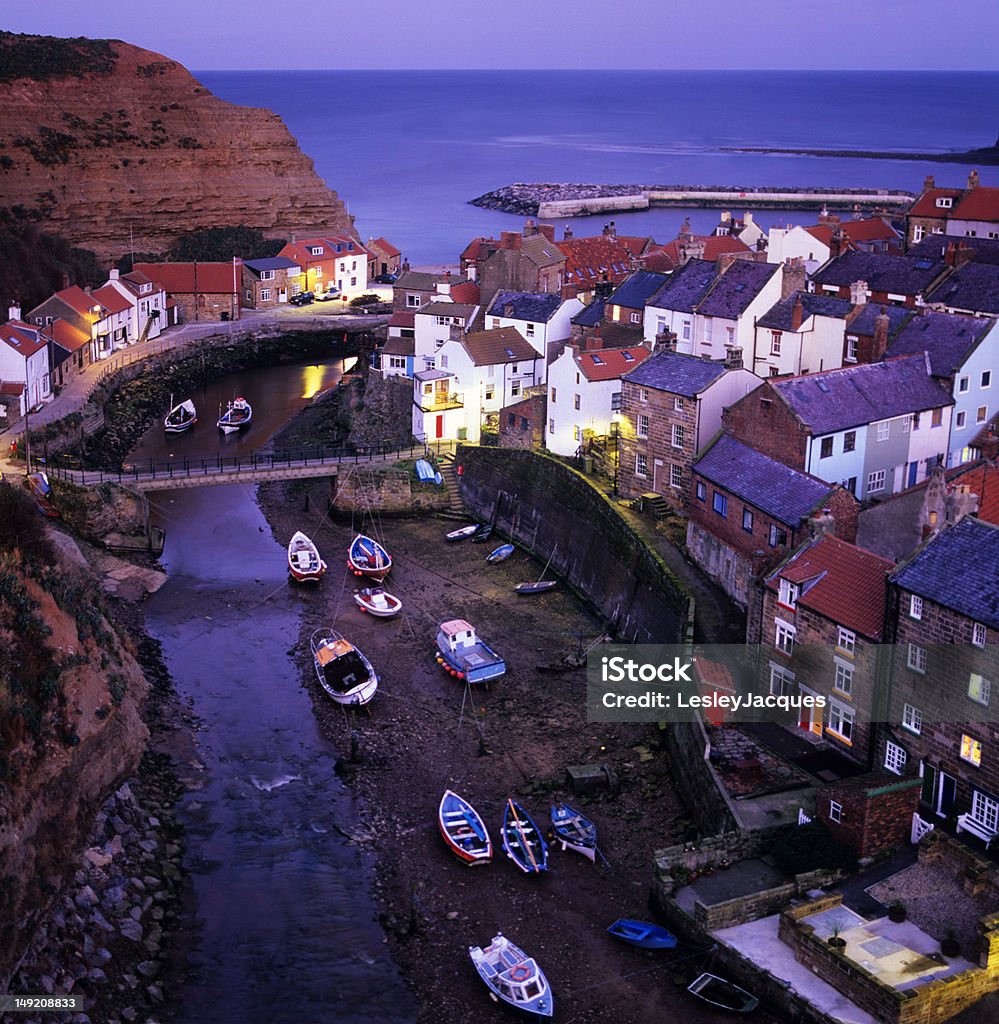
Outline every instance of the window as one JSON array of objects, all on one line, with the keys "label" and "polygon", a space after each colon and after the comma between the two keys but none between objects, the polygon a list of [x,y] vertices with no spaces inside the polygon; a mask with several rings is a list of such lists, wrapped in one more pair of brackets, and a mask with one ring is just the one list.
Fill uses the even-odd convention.
[{"label": "window", "polygon": [[778,599],[780,603],[794,609],[800,590],[799,586],[783,578],[779,580]]},{"label": "window", "polygon": [[925,230],[922,225],[915,225],[913,231],[913,242],[918,243],[923,239]]},{"label": "window", "polygon": [[847,337],[847,347],[845,361],[848,362],[856,362],[858,357],[858,338],[854,337]]},{"label": "window", "polygon": [[856,638],[856,634],[852,631],[843,627],[838,627],[837,648],[851,656],[855,653]]},{"label": "window", "polygon": [[884,767],[896,774],[901,775],[903,771],[907,758],[907,754],[903,747],[887,740],[885,756]]},{"label": "window", "polygon": [[734,345],[735,337],[735,328],[730,326],[726,327],[726,344],[730,346]]},{"label": "window", "polygon": [[966,425],[966,411],[960,411],[956,413],[955,424],[955,429],[963,429]]},{"label": "window", "polygon": [[697,481],[695,488],[695,493],[697,500],[706,501],[706,484],[702,481]]},{"label": "window", "polygon": [[967,392],[969,388],[970,378],[967,376],[962,376],[958,378],[958,392],[962,394]]},{"label": "window", "polygon": [[781,340],[782,332],[778,331],[771,331],[771,355],[781,355]]},{"label": "window", "polygon": [[833,452],[833,437],[826,437],[821,439],[820,454],[820,458],[827,458],[832,456]]},{"label": "window", "polygon": [[982,624],[974,622],[972,632],[972,642],[975,646],[984,647],[986,643],[986,627]]},{"label": "window", "polygon": [[753,513],[749,508],[744,508],[743,512],[742,523],[743,530],[751,534],[753,530]]},{"label": "window", "polygon": [[557,400],[557,388],[552,385],[550,393],[550,399],[552,404],[556,404]]},{"label": "window", "polygon": [[886,471],[884,470],[870,472],[867,479],[867,490],[869,494],[883,491],[885,487]]},{"label": "window", "polygon": [[526,338],[534,338],[536,329],[534,323],[528,323],[526,326]]},{"label": "window", "polygon": [[727,496],[719,492],[715,491],[713,494],[713,511],[722,517],[727,519]]},{"label": "window", "polygon": [[640,414],[637,418],[637,426],[636,433],[639,438],[647,438],[649,433],[650,420],[648,415]]},{"label": "window", "polygon": [[789,695],[793,691],[795,677],[794,673],[787,669],[778,665],[771,663],[770,670],[770,694],[777,696]]},{"label": "window", "polygon": [[577,424],[573,429],[573,439],[577,442],[581,440],[581,432],[580,428]]},{"label": "window", "polygon": [[555,430],[555,423],[554,419],[549,419],[549,434],[554,434]]},{"label": "window", "polygon": [[772,523],[769,530],[769,546],[774,547],[787,544],[788,537],[786,531]]},{"label": "window", "polygon": [[938,197],[936,200],[936,206],[939,208],[951,208],[953,201],[951,197]]},{"label": "window", "polygon": [[969,681],[968,693],[968,697],[978,703],[985,705],[989,704],[990,691],[991,685],[990,681],[984,678],[979,674],[975,673],[971,673]]},{"label": "window", "polygon": [[973,794],[971,813],[971,817],[991,831],[999,831],[999,801],[979,791],[975,790]]},{"label": "window", "polygon": [[670,464],[670,487],[677,489],[681,489],[683,485],[683,467],[675,464]]},{"label": "window", "polygon": [[260,296],[261,301],[270,301],[272,294],[272,289],[261,289]]},{"label": "window", "polygon": [[322,246],[314,246],[309,249],[311,255],[316,256],[322,255],[324,251]]},{"label": "window", "polygon": [[248,303],[253,301],[253,289],[246,289],[246,300]]},{"label": "window", "polygon": [[511,384],[510,394],[513,397],[519,396],[521,392],[521,381],[513,381]]},{"label": "window", "polygon": [[260,274],[261,281],[269,281],[274,280],[275,276],[275,271],[271,270],[263,270]]},{"label": "window", "polygon": [[843,449],[844,453],[853,452],[856,446],[856,431],[849,431],[844,434],[843,445]]},{"label": "window", "polygon": [[787,655],[792,654],[796,630],[792,624],[778,618],[775,621],[775,645],[779,651]]},{"label": "window", "polygon": [[389,355],[389,368],[394,369],[399,369],[404,370],[406,367],[406,361],[404,356],[395,356]]},{"label": "window", "polygon": [[963,734],[961,738],[960,747],[960,755],[961,759],[966,761],[980,768],[982,757],[982,745],[981,741],[967,734]]},{"label": "window", "polygon": [[683,411],[683,399],[680,397],[673,397],[673,410],[677,412]]},{"label": "window", "polygon": [[495,389],[494,385],[485,387],[484,392],[484,397],[486,401],[492,401],[494,397]]},{"label": "window", "polygon": [[932,410],[931,415],[931,429],[942,425],[943,412],[942,408],[937,408]]},{"label": "window", "polygon": [[649,399],[649,390],[646,388],[639,388],[639,401],[643,403],[647,403]]},{"label": "window", "polygon": [[611,412],[620,412],[622,407],[621,402],[621,391],[611,393]]},{"label": "window", "polygon": [[492,320],[492,329],[499,329],[501,325],[500,319],[494,317]]},{"label": "window", "polygon": [[683,320],[682,323],[681,335],[684,340],[690,340],[691,336],[691,320]]},{"label": "window", "polygon": [[888,439],[890,431],[890,420],[877,421],[876,433],[877,441],[880,442]]},{"label": "window", "polygon": [[407,294],[406,299],[406,304],[407,308],[420,308],[421,304],[421,297],[417,294]]},{"label": "window", "polygon": [[907,730],[917,735],[921,733],[922,723],[922,715],[920,710],[909,704],[904,704],[902,718],[902,726]]},{"label": "window", "polygon": [[909,614],[911,618],[918,620],[922,618],[923,602],[922,598],[916,595],[911,595],[910,600],[910,605]]},{"label": "window", "polygon": [[910,416],[903,416],[901,419],[902,426],[902,430],[903,434],[908,434],[912,423],[912,420]]},{"label": "window", "polygon": [[635,474],[639,477],[647,477],[648,461],[647,455],[640,453],[636,455]]},{"label": "window", "polygon": [[630,317],[630,322],[633,324],[641,324],[641,314],[638,312],[631,312]]},{"label": "window", "polygon": [[986,422],[987,416],[987,406],[982,406],[977,408],[976,417],[976,424],[981,424]]},{"label": "window", "polygon": [[834,659],[835,665],[835,671],[834,688],[846,696],[852,695],[852,682],[854,674],[854,665],[840,659]]},{"label": "window", "polygon": [[911,426],[913,431],[918,431],[920,426],[920,413],[914,413],[911,418]]},{"label": "window", "polygon": [[713,335],[713,318],[709,317],[705,317],[703,323],[703,334],[705,342],[711,342]]},{"label": "window", "polygon": [[841,803],[834,801],[830,801],[829,808],[829,820],[837,824],[842,822],[843,807]]},{"label": "window", "polygon": [[907,659],[907,666],[914,671],[925,674],[927,663],[927,653],[925,649],[911,643],[908,644]]},{"label": "window", "polygon": [[991,385],[991,370],[984,370],[981,375],[981,381],[980,385],[981,389],[988,389]]},{"label": "window", "polygon": [[683,426],[674,424],[672,427],[672,447],[677,448],[682,448],[684,440],[684,430]]},{"label": "window", "polygon": [[847,742],[852,742],[852,738],[856,712],[832,699],[829,704],[829,714],[827,731]]},{"label": "window", "polygon": [[574,394],[574,410],[580,410],[581,406],[581,396],[578,394]]}]

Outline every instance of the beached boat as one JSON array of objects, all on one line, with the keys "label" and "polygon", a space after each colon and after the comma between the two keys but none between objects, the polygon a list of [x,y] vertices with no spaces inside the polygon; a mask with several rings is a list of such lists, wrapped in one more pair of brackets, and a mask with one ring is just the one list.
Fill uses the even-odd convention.
[{"label": "beached boat", "polygon": [[536,1019],[547,1019],[553,1016],[553,997],[547,980],[536,961],[502,935],[498,933],[487,948],[469,947],[469,954],[478,973],[489,989],[492,998],[497,1002],[501,1001]]},{"label": "beached boat", "polygon": [[164,429],[166,433],[178,434],[186,431],[197,423],[197,417],[196,408],[192,400],[188,399],[172,407],[164,419]]},{"label": "beached boat", "polygon": [[607,928],[608,933],[625,942],[643,949],[671,949],[677,947],[677,938],[665,929],[653,923],[629,919],[619,919]]},{"label": "beached boat", "polygon": [[327,565],[321,558],[314,542],[303,533],[299,531],[292,536],[287,549],[289,572],[294,579],[300,582],[318,582],[326,572]]},{"label": "beached boat", "polygon": [[378,542],[369,536],[359,533],[352,541],[348,551],[348,568],[357,576],[365,576],[378,582],[382,581],[391,571],[392,559],[384,547]]},{"label": "beached boat", "polygon": [[380,588],[365,588],[354,593],[354,600],[360,609],[377,617],[387,618],[395,615],[401,610],[402,604],[400,599]]},{"label": "beached boat", "polygon": [[58,518],[62,515],[52,502],[52,493],[51,486],[44,472],[39,471],[29,474],[26,480],[26,484],[32,496],[39,511],[44,515],[51,518]]},{"label": "beached boat", "polygon": [[512,544],[506,544],[500,546],[495,549],[486,557],[486,561],[492,564],[496,564],[505,560],[516,550]]},{"label": "beached boat", "polygon": [[249,426],[252,421],[252,408],[249,402],[243,397],[237,397],[228,403],[226,410],[221,414],[217,424],[219,429],[228,434],[236,432]]},{"label": "beached boat", "polygon": [[551,806],[551,819],[556,839],[561,845],[563,851],[570,849],[580,853],[595,862],[597,843],[597,831],[594,823],[567,804],[558,803]]},{"label": "beached boat", "polygon": [[547,869],[547,845],[541,832],[523,807],[509,798],[504,813],[502,832],[502,842],[504,850],[517,866],[526,873],[539,873]]},{"label": "beached boat", "polygon": [[713,1006],[730,1012],[746,1014],[758,1007],[759,1000],[748,992],[731,982],[710,973],[703,973],[688,988],[689,992]]},{"label": "beached boat", "polygon": [[378,680],[372,665],[365,656],[339,633],[330,627],[322,627],[313,633],[310,644],[319,683],[331,698],[338,703],[348,705],[365,705],[372,699],[377,689]]},{"label": "beached boat", "polygon": [[557,581],[552,580],[546,581],[539,580],[535,582],[526,582],[515,585],[514,589],[518,594],[525,595],[529,595],[547,592],[557,586]]},{"label": "beached boat", "polygon": [[475,534],[480,528],[480,524],[471,524],[448,532],[445,536],[446,541],[451,542],[462,540]]},{"label": "beached boat", "polygon": [[438,664],[457,678],[472,683],[483,683],[503,675],[506,670],[505,660],[485,643],[477,638],[475,630],[466,620],[456,619],[441,623],[436,638]]},{"label": "beached boat", "polygon": [[471,866],[488,863],[492,856],[492,843],[482,818],[468,802],[450,790],[446,790],[441,800],[438,815],[439,828],[447,845],[458,858]]},{"label": "beached boat", "polygon": [[484,543],[490,539],[494,528],[491,524],[486,523],[477,525],[476,531],[472,535],[471,539],[473,543]]}]

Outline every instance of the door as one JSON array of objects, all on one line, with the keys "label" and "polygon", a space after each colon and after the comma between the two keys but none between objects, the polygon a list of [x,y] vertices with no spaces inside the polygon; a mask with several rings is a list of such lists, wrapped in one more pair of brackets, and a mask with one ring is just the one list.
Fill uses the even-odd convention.
[{"label": "door", "polygon": [[947,817],[953,810],[956,797],[956,779],[940,770],[938,784],[936,814],[940,817]]},{"label": "door", "polygon": [[438,414],[435,418],[435,439],[441,439],[444,435],[444,414]]},{"label": "door", "polygon": [[916,482],[918,466],[918,462],[914,462],[910,463],[908,469],[908,475],[907,486],[910,487],[914,486]]},{"label": "door", "polygon": [[[798,725],[800,729],[813,733],[821,737],[822,733],[822,709],[814,706],[810,707],[802,706],[799,710]],[[817,692],[803,686],[798,686],[801,696],[818,696]]]},{"label": "door", "polygon": [[921,802],[930,807],[935,808],[935,801],[937,777],[937,770],[933,767],[923,762],[921,766],[922,785],[920,798]]}]

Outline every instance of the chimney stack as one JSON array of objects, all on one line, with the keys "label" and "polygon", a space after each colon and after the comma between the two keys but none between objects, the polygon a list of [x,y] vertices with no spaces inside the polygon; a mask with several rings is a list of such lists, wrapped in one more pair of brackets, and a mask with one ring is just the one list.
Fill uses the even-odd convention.
[{"label": "chimney stack", "polygon": [[524,238],[529,237],[537,234],[538,232],[537,226],[535,222],[532,218],[528,218],[525,223],[522,233]]},{"label": "chimney stack", "polygon": [[929,191],[935,188],[935,179],[933,175],[927,175],[924,180],[923,187],[923,191]]},{"label": "chimney stack", "polygon": [[882,306],[880,314],[875,318],[873,340],[872,362],[877,362],[882,359],[888,346],[890,321],[884,306]]},{"label": "chimney stack", "polygon": [[868,297],[868,286],[867,281],[859,280],[854,282],[850,286],[850,300],[853,305],[857,305],[866,304]]},{"label": "chimney stack", "polygon": [[595,332],[594,333],[585,338],[586,350],[588,351],[601,350],[603,347],[603,340],[599,333]]},{"label": "chimney stack", "polygon": [[11,304],[8,309],[8,321],[19,321],[21,318],[21,308],[19,304]]},{"label": "chimney stack", "polygon": [[567,223],[564,228],[564,232],[563,237],[564,240],[571,240],[573,237],[573,232],[570,226]]},{"label": "chimney stack", "polygon": [[656,334],[653,347],[653,352],[657,353],[661,351],[676,351],[677,343],[677,334],[668,330]]},{"label": "chimney stack", "polygon": [[555,230],[554,225],[546,224],[539,224],[536,232],[542,235],[551,242],[555,242]]},{"label": "chimney stack", "polygon": [[794,257],[785,261],[782,268],[781,299],[787,298],[797,292],[806,291],[806,273],[802,257]]},{"label": "chimney stack", "polygon": [[844,252],[846,245],[846,239],[841,227],[838,223],[829,242],[830,258],[836,258]]},{"label": "chimney stack", "polygon": [[799,330],[803,321],[803,304],[801,300],[800,294],[796,294],[792,308],[791,325],[791,329],[796,332]]},{"label": "chimney stack", "polygon": [[824,507],[819,515],[815,516],[810,519],[811,532],[813,537],[817,537],[825,535],[836,536],[836,523],[829,507]]},{"label": "chimney stack", "polygon": [[727,349],[724,360],[724,367],[728,370],[742,369],[744,365],[743,358],[743,348],[734,346]]},{"label": "chimney stack", "polygon": [[977,169],[973,169],[969,172],[967,186],[968,190],[978,188],[981,180]]}]

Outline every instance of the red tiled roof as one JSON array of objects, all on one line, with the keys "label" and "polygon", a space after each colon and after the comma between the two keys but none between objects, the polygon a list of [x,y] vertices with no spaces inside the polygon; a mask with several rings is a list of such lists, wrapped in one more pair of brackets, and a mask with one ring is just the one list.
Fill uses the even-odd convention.
[{"label": "red tiled roof", "polygon": [[472,305],[477,305],[480,300],[480,286],[476,283],[467,281],[451,286],[450,295],[454,303],[460,303]]},{"label": "red tiled roof", "polygon": [[592,350],[579,353],[575,358],[580,370],[589,381],[594,382],[616,379],[636,368],[650,355],[650,351],[640,345],[630,347]]},{"label": "red tiled roof", "polygon": [[415,323],[415,311],[410,310],[393,312],[388,324],[389,327],[396,327],[413,328]]},{"label": "red tiled roof", "polygon": [[475,262],[484,257],[489,250],[505,249],[520,250],[523,237],[520,233],[506,231],[501,239],[488,238],[481,236],[472,240],[461,253],[461,260]]},{"label": "red tiled roof", "polygon": [[962,194],[962,190],[958,189],[932,188],[926,191],[918,197],[908,212],[908,216],[935,217],[950,216],[954,214],[951,208],[938,208],[935,201],[939,198],[950,198],[956,201]]},{"label": "red tiled roof", "polygon": [[393,257],[401,255],[401,252],[394,246],[382,237],[370,238],[366,244],[368,251],[376,251],[387,256]]},{"label": "red tiled roof", "polygon": [[46,334],[50,336],[59,347],[70,353],[74,353],[89,344],[91,339],[89,335],[61,318],[57,318],[49,325],[45,329]]},{"label": "red tiled roof", "polygon": [[481,366],[532,360],[539,358],[538,352],[527,342],[514,327],[504,327],[471,333],[466,335],[462,342],[475,364]]},{"label": "red tiled roof", "polygon": [[677,264],[683,260],[681,249],[696,243],[704,245],[704,253],[699,258],[711,262],[718,260],[722,255],[733,253],[748,253],[753,251],[743,242],[734,236],[694,235],[691,241],[685,241],[678,238],[664,245],[660,248]]},{"label": "red tiled roof", "polygon": [[625,246],[633,256],[638,257],[643,255],[647,249],[653,248],[655,244],[653,239],[648,236],[630,236],[616,235],[617,241]]},{"label": "red tiled roof", "polygon": [[0,381],[0,395],[14,396],[17,397],[23,393],[25,386],[23,382]]},{"label": "red tiled roof", "polygon": [[93,296],[106,311],[105,315],[123,312],[131,308],[129,300],[110,284],[93,291]]},{"label": "red tiled roof", "polygon": [[[803,593],[797,599],[797,605],[810,609],[843,626],[871,639],[880,639],[883,631],[887,574],[895,568],[895,562],[826,534],[798,552],[767,581],[769,589],[776,592],[780,577],[801,585]],[[815,581],[812,585],[806,589],[804,584]]]},{"label": "red tiled roof", "polygon": [[604,279],[620,284],[630,272],[631,253],[627,245],[615,238],[604,236],[564,240],[554,243],[565,256],[565,282],[583,289]]},{"label": "red tiled roof", "polygon": [[91,308],[94,304],[93,300],[78,285],[74,285],[55,293],[55,297],[61,299],[64,303],[77,312],[85,315],[89,313]]},{"label": "red tiled roof", "polygon": [[973,464],[965,470],[948,475],[949,486],[962,485],[978,496],[979,506],[976,515],[980,520],[999,525],[999,467],[995,462],[982,460]]},{"label": "red tiled roof", "polygon": [[46,346],[47,342],[45,336],[37,329],[21,321],[14,320],[0,326],[0,341],[6,344],[15,352],[22,357],[27,358]]},{"label": "red tiled roof", "polygon": [[949,215],[954,218],[995,222],[999,221],[999,188],[980,186],[967,191]]},{"label": "red tiled roof", "polygon": [[[367,252],[355,238],[347,236],[332,235],[320,237],[301,239],[286,244],[280,251],[278,255],[293,259],[303,267],[310,263],[342,258],[355,255],[367,258]],[[312,247],[321,247],[325,250],[321,256],[314,256],[307,250]],[[337,243],[344,247],[340,253],[336,252]],[[348,244],[353,245],[353,249],[349,251],[345,248]]]},{"label": "red tiled roof", "polygon": [[874,241],[878,240],[893,241],[899,241],[899,234],[880,217],[873,217],[862,220],[854,221],[846,221],[839,224],[822,224],[806,227],[805,230],[822,243],[828,246],[837,227],[841,229],[844,236],[850,241]]},{"label": "red tiled roof", "polygon": [[231,262],[199,262],[195,263],[136,263],[134,269],[145,275],[169,293],[176,294],[233,294],[239,287],[238,270],[234,279],[234,268]]},{"label": "red tiled roof", "polygon": [[662,248],[647,253],[643,258],[644,269],[653,272],[670,273],[677,268],[678,264],[677,260]]}]

